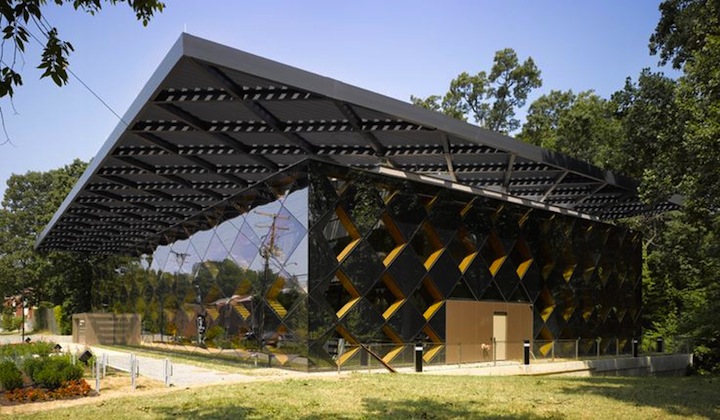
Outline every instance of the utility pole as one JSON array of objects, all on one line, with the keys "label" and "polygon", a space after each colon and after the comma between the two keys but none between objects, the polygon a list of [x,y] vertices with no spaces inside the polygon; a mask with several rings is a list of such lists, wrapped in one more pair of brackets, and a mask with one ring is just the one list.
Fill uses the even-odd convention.
[{"label": "utility pole", "polygon": [[[269,228],[269,238],[268,243],[261,246],[260,251],[264,263],[263,268],[263,274],[261,279],[260,296],[253,305],[253,327],[258,330],[255,334],[261,348],[265,347],[264,332],[264,312],[262,309],[263,302],[270,282],[270,259],[278,256],[282,254],[282,250],[276,246],[276,241],[279,231],[284,230],[286,231],[290,229],[286,227],[277,227],[277,220],[289,220],[288,216],[281,216],[277,213],[269,213],[256,210],[254,213],[271,218],[271,225],[259,225],[256,227],[265,228]],[[267,234],[264,238],[268,238]]]}]

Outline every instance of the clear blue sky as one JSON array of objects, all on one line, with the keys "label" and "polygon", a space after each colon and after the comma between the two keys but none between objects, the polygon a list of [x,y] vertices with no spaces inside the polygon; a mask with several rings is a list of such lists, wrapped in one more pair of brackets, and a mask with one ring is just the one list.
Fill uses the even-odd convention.
[{"label": "clear blue sky", "polygon": [[[183,31],[408,102],[410,95],[425,96],[446,92],[449,81],[462,71],[490,70],[495,51],[508,47],[515,49],[521,60],[531,55],[542,72],[543,85],[528,101],[553,89],[594,90],[604,98],[622,87],[627,76],[636,77],[643,67],[655,67],[658,59],[649,55],[647,42],[659,19],[658,0],[554,1],[501,0],[433,1],[271,1],[167,0],[168,8],[146,27],[136,21],[128,6],[108,7],[95,17],[51,5],[46,8],[48,21],[76,48],[70,59],[70,68],[121,116]],[[11,173],[48,170],[66,165],[76,158],[88,160],[95,155],[119,120],[76,80],[59,89],[50,80],[39,81],[37,46],[32,46],[22,65],[25,85],[16,91],[14,102],[0,101],[12,145],[0,146],[0,197]]]}]

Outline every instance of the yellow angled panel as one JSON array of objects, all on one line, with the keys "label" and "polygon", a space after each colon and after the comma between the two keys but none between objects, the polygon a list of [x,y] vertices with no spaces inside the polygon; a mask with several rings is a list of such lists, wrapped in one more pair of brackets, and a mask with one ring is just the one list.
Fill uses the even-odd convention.
[{"label": "yellow angled panel", "polygon": [[338,357],[337,362],[338,366],[342,365],[359,351],[360,347],[355,347],[345,351],[343,354]]},{"label": "yellow angled panel", "polygon": [[437,345],[426,351],[423,355],[423,360],[426,362],[430,362],[438,353],[444,346],[442,345]]},{"label": "yellow angled panel", "polygon": [[342,318],[352,307],[352,306],[360,300],[360,296],[355,298],[347,302],[337,313],[338,318]]},{"label": "yellow angled panel", "polygon": [[384,362],[388,364],[399,354],[400,354],[405,347],[403,346],[399,346],[391,350],[382,358]]},{"label": "yellow angled panel", "polygon": [[429,306],[427,310],[423,314],[425,319],[428,320],[436,313],[439,308],[443,305],[444,301],[440,301],[433,304]]},{"label": "yellow angled panel", "polygon": [[551,351],[553,344],[554,343],[550,342],[539,347],[539,350],[543,357],[544,356],[545,356]]},{"label": "yellow angled panel", "polygon": [[355,247],[360,241],[360,237],[350,242],[340,253],[337,257],[337,261],[342,261]]},{"label": "yellow angled panel", "polygon": [[384,319],[389,319],[389,317],[393,315],[398,308],[407,300],[405,299],[400,299],[388,307],[383,314]]},{"label": "yellow angled panel", "polygon": [[403,244],[396,247],[391,251],[388,254],[383,261],[384,266],[389,266],[392,262],[402,251],[405,248],[406,244]]},{"label": "yellow angled panel", "polygon": [[278,277],[276,281],[272,284],[266,295],[266,298],[271,299],[275,299],[277,296],[282,290],[285,284],[285,279],[281,277]]},{"label": "yellow angled panel", "polygon": [[568,266],[564,269],[563,273],[563,277],[567,283],[570,279],[575,269],[576,265],[577,264],[573,264],[573,265]]},{"label": "yellow angled panel", "polygon": [[441,248],[432,253],[425,262],[424,265],[428,271],[439,257],[443,251],[443,249]]},{"label": "yellow angled panel", "polygon": [[207,307],[205,308],[207,313],[212,320],[217,320],[219,316],[219,311],[215,308],[211,307]]},{"label": "yellow angled panel", "polygon": [[549,318],[556,306],[554,304],[550,306],[545,308],[541,313],[541,317],[545,322]]},{"label": "yellow angled panel", "polygon": [[460,271],[464,274],[469,267],[472,262],[478,254],[480,252],[476,251],[464,257],[462,261],[460,262],[459,267]]},{"label": "yellow angled panel", "polygon": [[235,307],[236,311],[240,314],[243,319],[247,319],[249,317],[250,313],[246,307],[244,305],[240,304],[234,304],[233,306]]},{"label": "yellow angled panel", "polygon": [[532,258],[521,263],[517,268],[516,272],[521,279],[523,278],[533,261]]},{"label": "yellow angled panel", "polygon": [[490,266],[489,269],[492,275],[495,276],[504,262],[506,260],[507,256],[503,256],[494,260]]},{"label": "yellow angled panel", "polygon": [[267,302],[270,307],[282,318],[283,317],[287,314],[287,310],[280,304],[280,302],[274,299],[268,299]]}]

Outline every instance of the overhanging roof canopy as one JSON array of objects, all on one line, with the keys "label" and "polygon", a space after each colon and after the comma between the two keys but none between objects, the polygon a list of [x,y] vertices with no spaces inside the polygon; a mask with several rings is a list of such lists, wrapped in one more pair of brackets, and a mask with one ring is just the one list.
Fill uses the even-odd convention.
[{"label": "overhanging roof canopy", "polygon": [[284,168],[310,157],[362,168],[390,167],[401,171],[439,175],[454,182],[497,192],[610,220],[650,211],[661,211],[675,205],[671,202],[648,208],[638,199],[635,181],[594,167],[588,164],[419,107],[183,33],[36,242],[37,248],[99,253],[135,253],[153,243],[164,243],[162,235],[255,183]]}]

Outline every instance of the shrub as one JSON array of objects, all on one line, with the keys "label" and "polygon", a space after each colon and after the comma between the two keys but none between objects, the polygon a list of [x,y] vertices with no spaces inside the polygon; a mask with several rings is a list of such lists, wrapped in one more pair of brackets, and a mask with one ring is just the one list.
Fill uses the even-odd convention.
[{"label": "shrub", "polygon": [[71,320],[66,315],[66,311],[64,311],[62,306],[58,305],[53,308],[53,312],[55,319],[59,326],[60,332],[63,335],[67,335],[72,334],[72,325]]},{"label": "shrub", "polygon": [[40,370],[43,366],[43,359],[32,357],[28,357],[23,363],[22,368],[26,375],[30,378],[34,380],[35,373]]},{"label": "shrub", "polygon": [[46,357],[40,358],[28,359],[24,366],[25,373],[31,378],[34,383],[52,390],[60,387],[64,382],[82,379],[84,371],[82,367],[78,365],[73,365],[67,357]]},{"label": "shrub", "polygon": [[12,331],[19,330],[21,326],[22,322],[22,318],[14,315],[16,314],[4,312],[6,313],[3,313],[0,322],[0,326],[1,324],[3,330],[8,331]]},{"label": "shrub", "polygon": [[22,374],[15,364],[11,361],[5,361],[0,364],[0,384],[4,390],[9,391],[19,388],[23,386],[23,379]]}]

